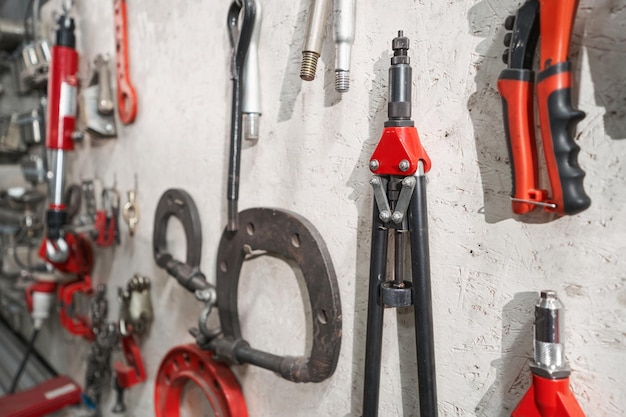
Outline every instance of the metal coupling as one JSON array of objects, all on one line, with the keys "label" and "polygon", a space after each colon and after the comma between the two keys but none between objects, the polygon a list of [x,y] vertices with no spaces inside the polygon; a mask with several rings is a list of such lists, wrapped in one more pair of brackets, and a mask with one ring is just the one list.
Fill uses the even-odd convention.
[{"label": "metal coupling", "polygon": [[254,0],[256,12],[253,25],[253,29],[243,69],[242,100],[242,108],[244,129],[243,135],[246,140],[255,141],[259,139],[259,129],[260,117],[262,113],[261,98],[259,65],[258,54],[258,46],[262,23],[262,9],[260,0]]},{"label": "metal coupling", "polygon": [[564,339],[563,330],[564,308],[555,291],[546,290],[541,292],[540,298],[535,306],[535,322],[534,329],[535,333],[534,344],[534,362],[530,368],[535,374],[552,379],[561,379],[569,376],[570,372],[565,360]]},{"label": "metal coupling", "polygon": [[324,37],[327,17],[329,12],[330,0],[312,0],[308,15],[305,39],[302,55],[302,62],[300,74],[300,78],[305,81],[313,81],[315,77],[317,62],[321,53],[323,39]]},{"label": "metal coupling", "polygon": [[394,126],[406,126],[413,125],[411,118],[412,75],[412,69],[410,65],[410,59],[408,55],[409,45],[409,39],[403,35],[403,31],[398,31],[398,36],[392,40],[392,47],[394,54],[391,60],[391,65],[389,71],[389,82],[388,113],[389,121],[385,123],[385,127]]},{"label": "metal coupling", "polygon": [[356,0],[334,0],[333,16],[334,22],[334,33],[336,48],[335,73],[335,88],[337,92],[343,93],[349,91],[350,79],[350,69],[351,51],[355,36],[355,26]]}]

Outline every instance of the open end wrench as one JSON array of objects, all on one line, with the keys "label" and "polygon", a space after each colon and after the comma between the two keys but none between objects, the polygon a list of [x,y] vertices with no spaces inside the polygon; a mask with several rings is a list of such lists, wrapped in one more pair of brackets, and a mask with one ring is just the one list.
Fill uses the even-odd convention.
[{"label": "open end wrench", "polygon": [[127,21],[126,0],[114,0],[114,17],[116,48],[116,67],[117,89],[118,111],[119,116],[122,123],[127,124],[133,123],[136,117],[137,109],[137,96],[134,87],[131,82],[129,74],[129,64],[128,41]]}]

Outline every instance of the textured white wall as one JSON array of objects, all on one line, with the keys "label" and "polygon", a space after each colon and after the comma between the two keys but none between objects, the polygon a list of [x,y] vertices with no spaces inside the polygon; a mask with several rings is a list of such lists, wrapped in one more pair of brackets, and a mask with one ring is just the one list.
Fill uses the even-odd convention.
[{"label": "textured white wall", "polygon": [[[424,145],[433,160],[428,189],[440,416],[507,417],[529,384],[528,361],[532,354],[532,310],[538,289],[557,289],[567,309],[567,356],[573,370],[572,387],[588,416],[622,416],[626,407],[626,270],[622,255],[626,250],[625,183],[626,121],[626,4],[621,0],[583,0],[576,23],[572,57],[577,81],[575,99],[588,116],[579,125],[580,164],[587,173],[585,188],[594,201],[592,207],[578,216],[555,219],[540,215],[528,220],[514,218],[509,209],[510,173],[496,81],[502,67],[503,20],[519,6],[519,0],[445,1],[441,0],[359,2],[350,92],[340,97],[333,89],[334,47],[329,26],[316,82],[299,81],[300,53],[309,1],[265,0],[260,56],[264,112],[259,143],[243,151],[240,207],[274,206],[298,212],[316,225],[327,243],[337,272],[343,309],[343,339],[339,364],[333,377],[320,384],[292,384],[258,367],[237,367],[251,416],[359,416],[362,390],[372,195],[367,164],[386,118],[387,73],[391,40],[401,28],[411,40],[414,91],[413,114]],[[228,78],[230,50],[226,28],[227,1],[174,0],[128,1],[131,72],[139,97],[139,112],[135,124],[121,128],[117,141],[79,146],[72,167],[72,178],[98,178],[110,185],[115,177],[122,193],[133,186],[133,174],[138,173],[141,219],[135,239],[124,233],[120,248],[98,252],[95,281],[108,283],[112,303],[116,288],[137,271],[152,277],[156,321],[142,348],[150,380],[128,393],[129,416],[152,416],[153,378],[161,357],[174,345],[192,340],[186,330],[194,325],[201,306],[153,263],[151,245],[153,216],[158,198],[169,187],[182,187],[192,194],[202,214],[203,269],[212,280],[217,247],[225,221],[225,181],[231,86]],[[245,265],[241,301],[243,334],[254,344],[276,353],[303,354],[306,344],[306,315],[290,268],[263,257]],[[386,312],[380,416],[416,416],[416,384],[411,312]],[[87,65],[97,53],[113,53],[112,1],[76,1],[80,27],[81,73],[87,77]],[[76,360],[76,349],[85,355],[88,346],[65,335],[59,337],[52,354],[78,380],[83,381],[83,364]],[[172,245],[180,249],[181,233],[173,229]]]}]

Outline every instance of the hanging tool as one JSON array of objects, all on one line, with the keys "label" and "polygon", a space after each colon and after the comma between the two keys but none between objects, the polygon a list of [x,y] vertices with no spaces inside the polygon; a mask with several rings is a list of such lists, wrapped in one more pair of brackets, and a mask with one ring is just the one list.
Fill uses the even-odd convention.
[{"label": "hanging tool", "polygon": [[534,340],[534,360],[530,367],[532,374],[532,385],[511,415],[513,417],[586,417],[570,388],[569,379],[571,372],[565,360],[563,306],[556,293],[549,290],[540,292],[540,297],[535,307]]},{"label": "hanging tool", "polygon": [[331,0],[311,0],[311,5],[309,9],[306,28],[305,40],[302,53],[302,61],[300,73],[300,78],[305,81],[312,81],[315,79],[317,63],[321,53],[322,45],[326,28],[326,23],[329,11]]},{"label": "hanging tool", "polygon": [[228,366],[213,359],[211,354],[202,350],[196,345],[182,345],[174,348],[168,352],[161,362],[155,380],[154,404],[155,404],[155,417],[180,417],[184,390],[189,383],[196,384],[209,401],[215,416],[226,417],[247,417],[248,413],[244,397],[239,384]]},{"label": "hanging tool", "polygon": [[122,123],[127,124],[133,123],[136,117],[137,111],[137,95],[130,78],[127,13],[126,0],[114,0],[114,18],[116,50],[117,104],[119,117]]},{"label": "hanging tool", "polygon": [[127,191],[128,202],[124,205],[123,210],[123,215],[124,219],[128,226],[129,230],[130,237],[133,237],[135,233],[140,217],[140,213],[136,203],[137,189],[138,189],[137,184],[137,175],[135,175],[135,182],[134,189]]},{"label": "hanging tool", "polygon": [[[571,65],[568,57],[573,25],[579,0],[527,0],[518,11],[516,16],[507,18],[505,28],[513,31],[505,37],[505,45],[510,47],[502,57],[508,68],[503,70],[498,81],[498,89],[502,97],[506,136],[513,176],[512,209],[515,214],[525,214],[540,206],[559,215],[574,215],[588,208],[592,204],[583,187],[584,173],[580,167],[577,159],[580,149],[573,139],[577,123],[584,118],[585,113],[573,108],[571,95],[573,80]],[[535,82],[540,128],[544,153],[552,194],[539,188],[537,155],[535,139],[534,104]],[[541,37],[540,66],[537,77],[532,69],[535,51],[539,37]]]},{"label": "hanging tool", "polygon": [[70,378],[66,376],[59,376],[44,382],[33,388],[11,395],[0,397],[0,416],[5,417],[42,417],[47,416],[68,406],[80,403],[81,390],[79,385]]},{"label": "hanging tool", "polygon": [[259,68],[258,51],[258,45],[260,36],[262,21],[262,12],[260,0],[253,0],[256,10],[252,34],[244,64],[242,90],[242,103],[241,107],[243,115],[243,119],[244,139],[251,141],[255,141],[259,139],[260,119],[262,112]]},{"label": "hanging tool", "polygon": [[335,72],[335,88],[337,92],[343,93],[349,91],[350,81],[350,71],[351,51],[355,36],[356,4],[356,0],[334,0],[333,7],[334,33],[336,49]]},{"label": "hanging tool", "polygon": [[84,117],[87,131],[92,134],[97,138],[112,138],[117,136],[117,132],[114,113],[115,108],[113,98],[112,87],[110,78],[109,63],[102,55],[97,55],[94,61],[94,70],[88,87],[82,89],[82,110]]},{"label": "hanging tool", "polygon": [[48,196],[49,206],[46,217],[47,235],[42,243],[44,250],[44,259],[58,263],[66,261],[70,254],[63,228],[67,223],[67,215],[63,197],[65,182],[65,165],[66,153],[74,149],[74,144],[72,140],[76,119],[76,111],[78,56],[75,47],[76,42],[74,21],[66,12],[59,17],[55,45],[52,49],[52,60],[48,85],[48,102],[46,132],[46,147],[49,152],[49,176],[50,180]]},{"label": "hanging tool", "polygon": [[[256,0],[234,0],[229,8],[227,20],[231,45],[233,49],[231,61],[231,78],[233,86],[231,113],[230,146],[227,190],[228,212],[228,221],[227,226],[229,231],[236,231],[238,227],[238,204],[239,184],[240,162],[242,143],[242,82],[244,75],[244,65],[253,34],[256,15]],[[239,25],[240,14],[243,17],[240,30]]]},{"label": "hanging tool", "polygon": [[[375,200],[373,212],[365,365],[365,376],[363,402],[363,417],[374,417],[378,415],[383,322],[384,308],[408,307],[413,305],[415,318],[415,332],[417,349],[417,367],[420,416],[438,417],[437,403],[429,255],[427,203],[425,174],[431,167],[430,159],[421,145],[417,130],[411,118],[411,99],[412,71],[408,55],[409,39],[400,31],[392,43],[393,54],[389,75],[388,119],[381,138],[369,162],[369,166],[374,175],[370,182],[373,187]],[[387,280],[387,256],[390,230],[394,243],[393,279]],[[405,280],[407,274],[405,254],[407,239],[410,243],[411,281]]]},{"label": "hanging tool", "polygon": [[141,354],[138,346],[135,337],[146,333],[153,317],[153,313],[150,294],[150,279],[136,273],[128,282],[125,288],[119,288],[118,298],[120,302],[119,329],[125,361],[118,361],[113,364],[116,376],[115,382],[116,402],[112,413],[123,413],[126,409],[124,402],[124,391],[146,380],[146,373]]}]

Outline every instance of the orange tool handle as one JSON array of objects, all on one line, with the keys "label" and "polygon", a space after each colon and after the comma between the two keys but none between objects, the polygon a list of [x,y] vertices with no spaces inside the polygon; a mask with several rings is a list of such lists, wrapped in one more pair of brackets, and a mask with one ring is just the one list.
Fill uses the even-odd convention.
[{"label": "orange tool handle", "polygon": [[538,207],[532,202],[541,203],[547,198],[547,191],[536,188],[538,184],[537,155],[535,138],[534,113],[533,101],[534,95],[534,72],[527,69],[505,69],[501,74],[498,81],[498,88],[502,101],[506,136],[513,181],[511,197],[512,197],[512,211],[517,214],[525,214]]},{"label": "orange tool handle", "polygon": [[568,60],[570,40],[579,0],[540,0],[540,29],[541,37],[540,66],[541,70],[537,79],[537,99],[542,138],[547,167],[552,190],[552,201],[556,206],[555,211],[562,215],[566,214],[571,215],[579,213],[589,207],[591,202],[583,187],[584,172],[580,167],[577,159],[580,149],[573,139],[577,123],[586,115],[573,107],[571,97],[572,74],[571,65]]},{"label": "orange tool handle", "polygon": [[577,159],[580,148],[575,142],[573,137],[577,123],[584,118],[585,113],[574,108],[571,99],[571,84],[572,76],[569,62],[563,62],[552,66],[538,74],[537,99],[542,139],[546,163],[552,191],[552,201],[556,206],[555,210],[560,214],[574,215],[584,210],[590,206],[591,202],[583,187],[584,172],[580,167]]},{"label": "orange tool handle", "polygon": [[137,112],[137,96],[130,79],[128,44],[126,0],[114,0],[114,18],[115,30],[116,52],[116,67],[117,89],[118,113],[122,123],[127,124],[134,122]]}]

